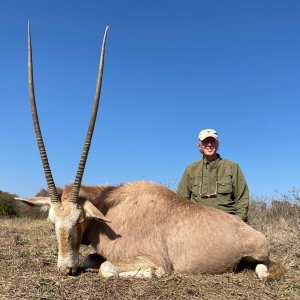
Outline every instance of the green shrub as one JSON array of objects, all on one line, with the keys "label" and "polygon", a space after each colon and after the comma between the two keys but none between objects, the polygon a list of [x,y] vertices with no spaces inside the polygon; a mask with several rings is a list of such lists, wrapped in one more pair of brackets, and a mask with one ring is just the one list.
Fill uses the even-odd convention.
[{"label": "green shrub", "polygon": [[[37,193],[36,194],[35,196],[38,197],[48,197],[49,195],[49,193],[47,189],[41,188],[43,189],[39,189],[41,190]],[[58,195],[61,195],[63,191],[63,189],[59,187],[56,187],[56,188]]]},{"label": "green shrub", "polygon": [[0,216],[9,217],[11,218],[14,217],[18,216],[18,212],[15,200],[13,199],[17,196],[0,190]]}]

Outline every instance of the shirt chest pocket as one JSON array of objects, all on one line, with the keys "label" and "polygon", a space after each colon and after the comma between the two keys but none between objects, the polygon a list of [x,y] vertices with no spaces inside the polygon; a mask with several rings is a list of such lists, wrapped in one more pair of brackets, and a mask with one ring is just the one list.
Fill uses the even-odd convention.
[{"label": "shirt chest pocket", "polygon": [[233,190],[232,185],[232,177],[230,176],[225,176],[220,178],[219,179],[217,185],[218,193],[221,194],[228,194],[232,193]]},{"label": "shirt chest pocket", "polygon": [[205,177],[196,177],[193,183],[192,189],[192,193],[196,199],[199,195],[203,194],[207,194],[208,191],[207,180]]}]

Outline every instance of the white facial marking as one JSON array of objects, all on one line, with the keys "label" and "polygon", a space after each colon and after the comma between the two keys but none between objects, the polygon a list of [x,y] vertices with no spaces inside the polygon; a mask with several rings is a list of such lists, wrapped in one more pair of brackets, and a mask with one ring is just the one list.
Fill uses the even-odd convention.
[{"label": "white facial marking", "polygon": [[58,259],[57,264],[59,271],[67,275],[75,273],[78,267],[79,259],[79,251],[80,243],[79,239],[78,232],[77,224],[80,219],[81,212],[74,203],[62,203],[57,207],[51,206],[49,213],[49,218],[52,223],[54,223],[58,244]]}]

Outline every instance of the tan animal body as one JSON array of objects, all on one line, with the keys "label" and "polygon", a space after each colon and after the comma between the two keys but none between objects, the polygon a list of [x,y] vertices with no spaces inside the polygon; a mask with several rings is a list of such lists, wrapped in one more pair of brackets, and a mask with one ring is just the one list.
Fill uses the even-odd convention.
[{"label": "tan animal body", "polygon": [[[90,244],[96,252],[107,260],[100,268],[100,273],[103,277],[122,276],[150,277],[154,274],[158,276],[171,271],[179,272],[216,274],[234,270],[243,258],[257,263],[256,272],[260,278],[276,276],[269,273],[267,268],[270,264],[269,255],[269,243],[263,235],[246,224],[239,218],[216,209],[194,203],[184,198],[163,186],[152,182],[142,181],[125,184],[117,187],[109,186],[81,186],[77,205],[70,201],[72,186],[67,186],[63,191],[60,204],[51,204],[50,197],[37,197],[24,200],[33,204],[50,206],[49,219],[55,224],[59,250],[58,269],[65,274],[75,273],[78,266],[78,258],[80,243]],[[99,222],[99,219],[112,220],[110,223]],[[87,267],[91,263],[88,256],[86,263]]]},{"label": "tan animal body", "polygon": [[284,270],[282,266],[268,270],[270,265],[269,252],[269,244],[265,237],[238,218],[216,209],[194,203],[180,196],[162,185],[144,181],[124,184],[116,187],[112,186],[98,186],[90,187],[81,185],[81,181],[94,127],[98,105],[103,71],[105,45],[107,28],[103,40],[96,92],[92,116],[83,152],[74,184],[66,187],[60,196],[57,192],[52,177],[39,126],[34,96],[31,51],[30,30],[28,30],[29,68],[29,86],[32,111],[35,130],[47,181],[50,197],[36,197],[28,199],[16,198],[30,205],[47,205],[49,209],[49,220],[54,224],[58,243],[58,268],[61,273],[67,275],[75,274],[78,268],[80,243],[91,244],[98,255],[90,255],[85,262],[86,267],[92,266],[98,262],[98,258],[103,257],[106,261],[101,264],[100,273],[102,277],[121,276],[150,277],[154,275],[159,276],[165,273],[174,271],[179,272],[216,274],[234,270],[243,258],[256,263],[256,272],[260,278],[270,278],[282,274]]}]

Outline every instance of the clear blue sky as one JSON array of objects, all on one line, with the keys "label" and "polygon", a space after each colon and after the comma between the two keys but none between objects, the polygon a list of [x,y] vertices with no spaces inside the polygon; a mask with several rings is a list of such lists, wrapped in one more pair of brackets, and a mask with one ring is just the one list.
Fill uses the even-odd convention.
[{"label": "clear blue sky", "polygon": [[0,95],[1,107],[0,130],[1,141],[0,154],[0,189],[26,197],[33,195],[46,185],[32,124],[27,82],[27,19],[31,24],[36,98],[42,130],[53,175],[57,186],[62,186],[74,180],[89,120],[95,87],[101,43],[105,27],[110,23],[100,107],[92,144],[83,180],[84,184],[114,184],[143,179],[174,186],[179,181],[186,165],[200,158],[196,145],[198,132],[204,128],[213,128],[218,131],[221,141],[219,152],[224,157],[240,164],[253,195],[270,197],[275,194],[284,194],[300,186],[299,154],[300,150],[299,126],[300,72],[300,1],[257,0],[239,1],[178,1],[174,0],[130,1],[96,1],[2,0],[0,14],[1,51],[0,62]]}]

